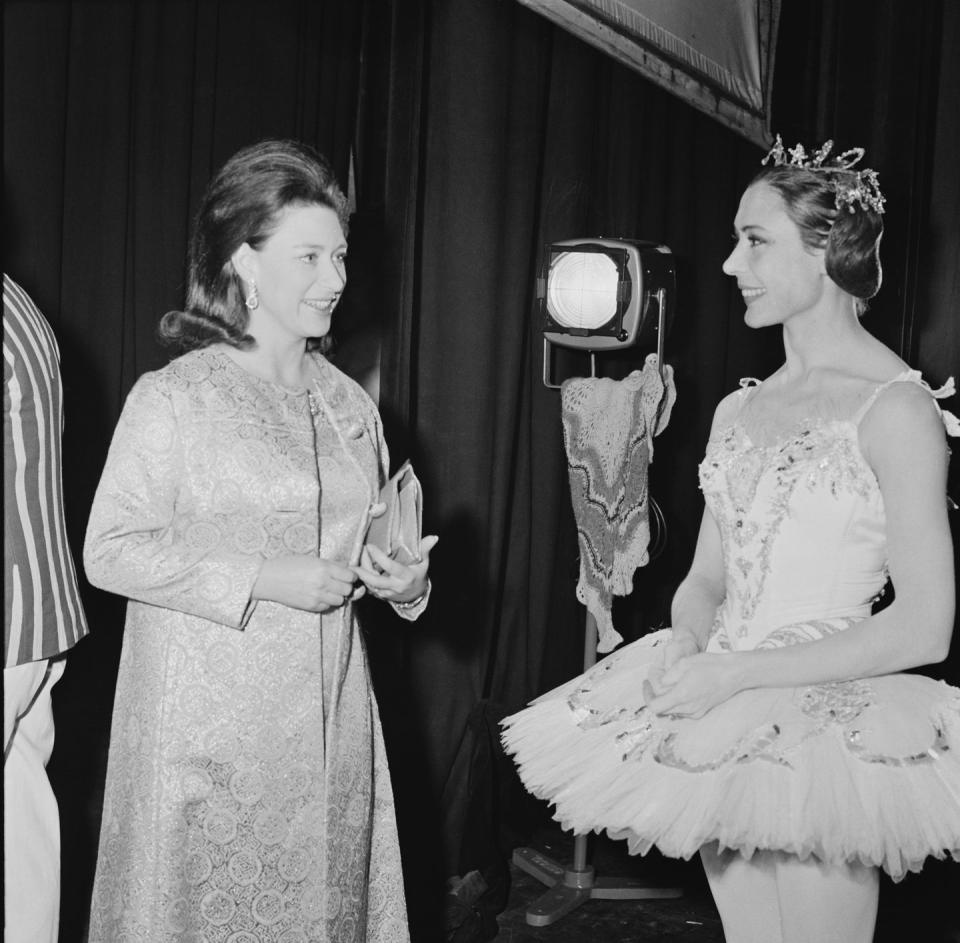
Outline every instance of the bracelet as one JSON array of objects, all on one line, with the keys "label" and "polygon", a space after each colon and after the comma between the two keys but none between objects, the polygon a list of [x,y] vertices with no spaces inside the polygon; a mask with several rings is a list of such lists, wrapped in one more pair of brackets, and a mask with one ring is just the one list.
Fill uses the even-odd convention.
[{"label": "bracelet", "polygon": [[422,602],[426,594],[424,593],[415,599],[407,602],[394,601],[393,604],[397,609],[405,610],[409,610],[414,608]]},{"label": "bracelet", "polygon": [[409,610],[416,607],[422,603],[427,595],[430,584],[419,596],[412,600],[408,601],[393,601],[393,605],[397,608],[403,610]]}]

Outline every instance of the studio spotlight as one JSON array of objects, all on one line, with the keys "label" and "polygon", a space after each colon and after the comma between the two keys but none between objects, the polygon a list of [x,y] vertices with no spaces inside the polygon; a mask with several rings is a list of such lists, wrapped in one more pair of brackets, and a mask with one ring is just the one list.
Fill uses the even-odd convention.
[{"label": "studio spotlight", "polygon": [[660,365],[663,361],[663,341],[671,319],[675,280],[674,258],[669,247],[658,243],[599,237],[563,240],[551,243],[545,249],[543,266],[537,282],[537,296],[543,321],[544,353],[543,380],[547,387],[558,388],[551,375],[551,347],[556,346],[590,352],[592,375],[596,375],[595,353],[612,351],[643,343],[656,344]]}]

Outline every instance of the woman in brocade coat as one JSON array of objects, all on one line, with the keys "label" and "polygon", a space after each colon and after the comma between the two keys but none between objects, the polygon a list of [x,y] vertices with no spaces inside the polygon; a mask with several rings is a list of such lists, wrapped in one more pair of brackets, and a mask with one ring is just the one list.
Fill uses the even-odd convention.
[{"label": "woman in brocade coat", "polygon": [[137,382],[124,406],[92,509],[83,556],[91,583],[129,598],[112,732],[89,941],[163,941],[403,943],[408,936],[394,807],[377,709],[352,601],[365,590],[391,603],[401,616],[414,620],[428,603],[428,555],[437,538],[423,538],[420,563],[403,566],[363,542],[389,463],[377,409],[360,387],[331,365],[314,346],[326,333],[346,281],[346,202],[324,158],[294,142],[266,141],[238,152],[213,178],[198,213],[191,241],[188,304],[163,318],[161,334],[188,352]]}]

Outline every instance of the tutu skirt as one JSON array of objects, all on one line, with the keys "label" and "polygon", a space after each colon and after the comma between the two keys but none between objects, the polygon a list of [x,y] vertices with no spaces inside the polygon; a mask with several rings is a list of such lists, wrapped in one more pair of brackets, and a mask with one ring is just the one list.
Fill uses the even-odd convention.
[{"label": "tutu skirt", "polygon": [[617,651],[582,675],[548,693],[503,722],[502,740],[529,792],[554,804],[556,820],[575,833],[606,830],[612,837],[627,840],[631,852],[645,854],[653,845],[668,856],[687,859],[711,841],[749,856],[757,849],[778,850],[831,863],[854,862],[881,867],[895,880],[920,869],[927,856],[960,858],[960,689],[917,675],[903,674],[793,688],[754,689],[740,692],[699,719],[658,717],[644,707],[643,680],[661,665],[670,630],[658,631]]}]

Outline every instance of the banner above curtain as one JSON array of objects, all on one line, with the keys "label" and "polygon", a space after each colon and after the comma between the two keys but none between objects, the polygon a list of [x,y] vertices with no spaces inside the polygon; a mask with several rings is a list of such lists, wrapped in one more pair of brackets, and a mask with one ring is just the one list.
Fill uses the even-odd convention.
[{"label": "banner above curtain", "polygon": [[613,57],[764,148],[770,144],[770,95],[780,0],[655,0],[519,0],[521,3]]}]

